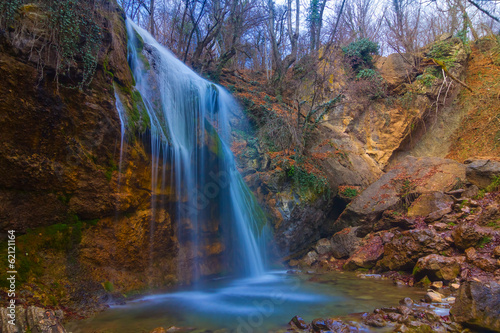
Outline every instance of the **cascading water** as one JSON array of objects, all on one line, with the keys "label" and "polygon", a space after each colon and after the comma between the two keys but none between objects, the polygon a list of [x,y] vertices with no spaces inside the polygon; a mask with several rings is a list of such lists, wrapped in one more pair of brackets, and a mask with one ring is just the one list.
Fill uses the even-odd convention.
[{"label": "cascading water", "polygon": [[[199,254],[209,245],[203,230],[210,228],[207,224],[216,219],[220,228],[218,232],[229,256],[228,260],[235,273],[246,276],[258,276],[264,272],[264,262],[261,244],[265,218],[249,189],[236,169],[234,158],[230,149],[231,133],[230,120],[237,106],[230,94],[220,87],[205,80],[197,75],[157,42],[148,32],[127,20],[127,27],[129,39],[129,61],[136,83],[136,89],[140,92],[151,122],[152,182],[152,204],[153,214],[159,203],[154,194],[163,192],[167,183],[175,189],[175,218],[178,223],[188,223],[189,227],[180,238],[191,246],[191,253],[186,256],[190,257],[192,273],[195,279],[203,274],[204,264]],[[170,164],[171,175],[167,175],[161,165]]]},{"label": "cascading water", "polygon": [[[197,288],[147,296],[122,306],[115,306],[109,311],[83,322],[74,322],[67,326],[68,331],[88,333],[98,331],[132,333],[175,325],[185,332],[221,329],[248,333],[280,330],[294,315],[301,314],[307,322],[318,317],[327,317],[371,310],[375,307],[392,306],[399,300],[401,291],[390,282],[361,280],[350,274],[336,274],[320,277],[290,275],[283,271],[264,272],[263,248],[264,219],[254,198],[237,171],[229,145],[231,138],[230,120],[237,117],[238,109],[230,95],[223,89],[199,77],[154,40],[147,32],[127,20],[129,43],[129,60],[136,83],[136,88],[141,94],[150,120],[152,168],[152,209],[160,211],[173,201],[174,207],[168,211],[175,211],[175,219],[183,231],[178,236],[188,247],[190,253],[177,253],[188,261],[193,278],[200,277],[212,263],[206,263],[204,257],[197,255],[211,245],[213,231],[224,241],[229,266],[245,277],[238,279],[215,279]],[[117,107],[124,130],[123,107],[117,98]],[[173,185],[175,198],[163,199],[171,193],[165,189]],[[153,213],[150,237],[154,234],[155,218]],[[211,229],[211,236],[207,238],[206,229]]]}]

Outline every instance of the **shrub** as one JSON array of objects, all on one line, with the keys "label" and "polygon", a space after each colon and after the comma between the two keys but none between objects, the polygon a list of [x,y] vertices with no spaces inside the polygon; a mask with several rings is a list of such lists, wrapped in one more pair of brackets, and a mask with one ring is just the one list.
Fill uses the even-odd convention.
[{"label": "shrub", "polygon": [[352,68],[356,71],[360,69],[373,67],[372,59],[372,55],[378,54],[379,48],[378,43],[373,42],[368,39],[364,38],[363,39],[359,39],[351,43],[347,46],[342,48],[342,49]]}]

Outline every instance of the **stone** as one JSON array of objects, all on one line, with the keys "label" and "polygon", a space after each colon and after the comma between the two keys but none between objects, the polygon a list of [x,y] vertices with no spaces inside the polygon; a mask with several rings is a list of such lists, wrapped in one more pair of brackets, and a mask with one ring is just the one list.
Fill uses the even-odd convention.
[{"label": "stone", "polygon": [[479,192],[479,188],[475,185],[470,185],[472,186],[467,187],[461,196],[462,199],[466,199],[473,198],[477,196]]},{"label": "stone", "polygon": [[412,299],[408,297],[406,297],[402,299],[399,302],[400,305],[403,305],[407,307],[411,307],[413,304],[414,303]]},{"label": "stone", "polygon": [[496,258],[500,258],[500,246],[496,246],[493,250],[492,255]]},{"label": "stone", "polygon": [[412,68],[404,59],[401,55],[397,53],[393,53],[386,57],[379,57],[375,63],[375,67],[379,70],[380,74],[385,80],[388,84],[389,89],[396,92],[401,90],[403,86],[407,83],[409,79],[412,80],[415,76],[414,72]]},{"label": "stone", "polygon": [[449,247],[448,243],[444,241],[440,235],[433,229],[415,229],[396,234],[392,240],[384,246],[384,255],[382,259],[378,261],[375,267],[376,269],[381,271],[394,270],[396,271],[401,270],[411,271],[414,267],[418,259],[427,255],[445,250]]},{"label": "stone", "polygon": [[466,176],[468,181],[482,189],[486,188],[492,181],[494,177],[500,176],[500,162],[490,159],[470,159],[465,161],[466,167]]},{"label": "stone", "polygon": [[387,326],[387,323],[382,314],[369,314],[364,320],[365,324],[369,326],[376,327],[383,327]]},{"label": "stone", "polygon": [[409,217],[401,214],[396,211],[389,210],[383,212],[381,220],[375,222],[373,226],[373,231],[388,230],[397,227],[404,230],[415,229],[415,218]]},{"label": "stone", "polygon": [[358,228],[346,228],[334,234],[331,239],[332,255],[337,259],[341,259],[350,257],[361,243],[361,239],[355,235]]},{"label": "stone", "polygon": [[428,303],[441,303],[444,296],[441,294],[437,292],[432,290],[428,290],[424,298],[424,300]]},{"label": "stone", "polygon": [[455,321],[464,324],[472,325],[476,327],[496,331],[500,331],[500,285],[492,281],[486,283],[474,281],[466,281],[461,286],[458,292],[455,303],[451,308],[450,312]]},{"label": "stone", "polygon": [[363,236],[374,230],[373,226],[381,218],[384,211],[397,209],[402,206],[404,201],[414,196],[437,191],[444,192],[452,189],[458,184],[465,182],[465,166],[455,161],[440,158],[430,157],[415,158],[408,155],[398,164],[388,171],[356,197],[333,224],[333,231],[340,230],[346,227],[353,226],[362,226],[357,235]]},{"label": "stone", "polygon": [[426,276],[432,281],[440,281],[442,287],[442,281],[451,281],[459,275],[461,269],[461,265],[465,262],[465,257],[448,257],[435,254],[431,254],[419,259],[413,270],[413,273],[416,279],[419,280]]},{"label": "stone", "polygon": [[464,250],[468,248],[476,246],[481,239],[482,239],[483,235],[478,229],[477,225],[471,222],[465,223],[459,225],[453,230],[452,235],[455,245],[460,249]]},{"label": "stone", "polygon": [[380,236],[372,236],[364,245],[357,249],[351,257],[347,261],[344,265],[344,269],[349,270],[355,270],[359,268],[370,268],[374,267],[376,263],[383,255],[384,251],[384,247],[382,239]]},{"label": "stone", "polygon": [[435,289],[439,289],[443,288],[443,282],[441,281],[435,281],[431,283],[431,288],[437,290]]},{"label": "stone", "polygon": [[452,206],[454,202],[451,196],[447,195],[442,192],[432,192],[430,193],[425,193],[419,196],[411,205],[408,210],[407,216],[411,217],[415,217],[420,216],[426,217],[426,221],[431,222],[439,219],[446,214],[450,213],[452,210]]},{"label": "stone", "polygon": [[292,318],[292,319],[289,323],[289,325],[293,328],[295,328],[303,330],[307,329],[310,327],[300,316],[296,316]]},{"label": "stone", "polygon": [[316,252],[320,255],[326,254],[331,252],[332,248],[331,242],[329,239],[325,238],[321,239],[316,243],[315,248]]},{"label": "stone", "polygon": [[57,318],[53,310],[46,310],[35,306],[31,306],[27,308],[26,313],[27,323],[28,327],[32,333],[66,333],[66,331]]},{"label": "stone", "polygon": [[162,327],[158,327],[149,332],[152,333],[165,333],[168,331],[164,330],[166,329]]},{"label": "stone", "polygon": [[450,285],[450,289],[451,291],[455,291],[459,289],[460,288],[460,284],[458,283],[451,283]]},{"label": "stone", "polygon": [[310,266],[318,260],[318,255],[315,251],[311,251],[306,254],[306,255],[302,260],[302,262],[306,264],[308,266]]}]

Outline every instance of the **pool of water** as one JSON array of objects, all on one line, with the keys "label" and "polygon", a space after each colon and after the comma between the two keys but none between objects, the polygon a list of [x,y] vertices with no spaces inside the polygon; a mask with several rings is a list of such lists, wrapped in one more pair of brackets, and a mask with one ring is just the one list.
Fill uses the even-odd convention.
[{"label": "pool of water", "polygon": [[307,322],[319,317],[325,318],[361,312],[372,311],[375,307],[396,306],[401,298],[406,297],[418,299],[423,297],[424,292],[415,288],[399,287],[386,280],[357,278],[354,274],[337,272],[319,275],[300,275],[288,274],[284,271],[272,271],[261,277],[235,280],[216,280],[194,290],[181,290],[174,292],[146,296],[121,306],[113,306],[108,310],[92,318],[66,324],[68,332],[78,333],[101,332],[131,333],[146,332],[160,326],[167,328],[173,326],[185,328],[181,331],[197,331],[229,329],[238,332],[266,332],[285,328],[290,319],[296,315],[301,315]]}]

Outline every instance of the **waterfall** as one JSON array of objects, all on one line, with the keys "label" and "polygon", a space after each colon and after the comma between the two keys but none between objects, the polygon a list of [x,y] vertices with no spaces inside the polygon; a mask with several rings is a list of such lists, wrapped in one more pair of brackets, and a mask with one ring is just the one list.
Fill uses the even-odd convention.
[{"label": "waterfall", "polygon": [[264,272],[263,241],[266,225],[265,216],[236,168],[234,157],[230,149],[232,136],[231,121],[239,114],[239,108],[232,96],[224,89],[200,77],[162,46],[146,31],[127,19],[129,63],[136,83],[135,87],[140,93],[150,120],[152,168],[152,207],[153,211],[152,232],[154,228],[154,213],[158,206],[169,204],[155,198],[169,186],[175,188],[174,213],[175,221],[180,225],[177,237],[190,246],[190,253],[183,255],[190,260],[192,272],[195,278],[203,275],[203,270],[211,263],[204,263],[201,255],[210,245],[211,240],[206,238],[208,229],[219,236],[225,248],[227,266],[235,273],[245,276],[258,276]]},{"label": "waterfall", "polygon": [[120,138],[120,147],[119,164],[118,169],[119,173],[118,180],[118,186],[120,186],[120,183],[122,171],[123,156],[124,150],[124,142],[125,134],[126,126],[125,128],[126,116],[126,112],[124,107],[121,101],[119,96],[116,92],[116,87],[115,89],[115,106],[117,110],[119,116],[120,122],[120,129],[121,133]]}]

